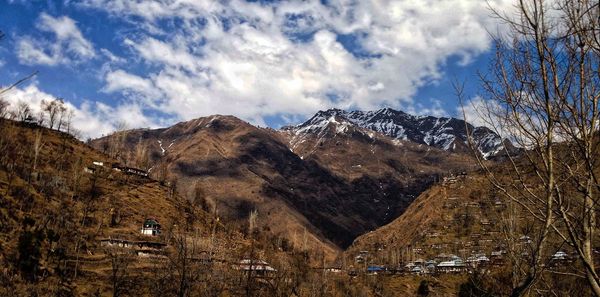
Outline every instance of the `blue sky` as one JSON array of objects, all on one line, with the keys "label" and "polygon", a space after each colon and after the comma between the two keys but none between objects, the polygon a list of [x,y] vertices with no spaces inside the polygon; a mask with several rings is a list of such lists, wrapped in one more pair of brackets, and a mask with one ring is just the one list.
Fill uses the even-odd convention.
[{"label": "blue sky", "polygon": [[[0,46],[0,84],[5,86],[34,71],[39,71],[39,76],[6,95],[10,102],[27,101],[36,107],[43,98],[62,97],[75,112],[75,124],[83,136],[95,137],[109,132],[120,122],[131,128],[167,126],[176,122],[213,114],[231,114],[255,124],[274,127],[301,122],[319,110],[333,107],[364,110],[389,107],[419,114],[458,116],[458,104],[450,82],[455,79],[466,81],[468,97],[477,96],[477,70],[485,71],[491,57],[489,32],[498,29],[484,1],[457,0],[441,1],[305,1],[105,0],[36,1],[0,0],[0,28],[6,35]],[[500,9],[510,6],[510,1],[489,2]]]}]

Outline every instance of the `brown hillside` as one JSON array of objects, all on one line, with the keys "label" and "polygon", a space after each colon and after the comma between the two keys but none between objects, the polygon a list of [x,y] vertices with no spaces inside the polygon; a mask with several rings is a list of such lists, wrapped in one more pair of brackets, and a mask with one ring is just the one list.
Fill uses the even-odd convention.
[{"label": "brown hillside", "polygon": [[[148,165],[151,175],[158,179],[176,181],[179,192],[191,200],[197,200],[211,208],[215,207],[220,216],[241,226],[245,224],[251,211],[258,210],[257,224],[263,229],[276,236],[282,236],[298,247],[313,247],[319,250],[324,249],[327,254],[334,255],[339,251],[338,247],[327,239],[319,229],[313,226],[308,219],[290,204],[300,201],[297,192],[323,182],[310,183],[311,179],[320,178],[323,174],[317,166],[304,163],[285,146],[272,131],[254,127],[234,117],[215,116],[177,124],[167,129],[126,131],[112,136],[94,141],[95,146],[109,152],[116,137],[123,137],[125,151],[133,151],[137,148],[144,147],[150,159]],[[135,161],[134,156],[124,156],[123,160]],[[334,180],[334,176],[325,177]]]},{"label": "brown hillside", "polygon": [[420,257],[435,256],[442,253],[462,254],[466,257],[472,253],[489,253],[494,250],[501,249],[498,241],[490,240],[498,236],[498,214],[506,208],[505,201],[492,191],[486,177],[475,174],[448,179],[434,186],[423,193],[413,202],[401,216],[392,222],[374,231],[357,238],[348,252],[355,253],[360,250],[381,251],[382,256],[392,250],[400,251],[407,248],[417,248],[422,250]]},{"label": "brown hillside", "polygon": [[[469,167],[468,158],[455,156],[435,149],[406,142],[397,142],[371,131],[372,139],[363,131],[341,135],[325,134],[308,137],[301,148],[292,146],[289,133],[257,128],[232,116],[212,116],[177,124],[167,129],[125,131],[93,141],[94,146],[108,153],[146,151],[150,157],[146,165],[154,177],[177,180],[179,193],[189,193],[188,198],[204,200],[216,205],[219,213],[229,219],[244,223],[250,211],[257,209],[260,227],[275,235],[284,237],[300,248],[324,249],[329,255],[349,245],[355,237],[388,222],[402,212],[415,197],[437,178],[451,170],[463,170]],[[130,163],[143,165],[131,154],[120,156]],[[113,149],[123,143],[123,149]]]},{"label": "brown hillside", "polygon": [[[78,296],[92,295],[93,291],[109,293],[111,289],[111,256],[100,241],[109,238],[122,240],[159,242],[171,246],[176,231],[183,227],[201,238],[209,238],[213,234],[213,256],[222,259],[242,254],[247,245],[241,234],[219,223],[216,218],[196,208],[186,200],[174,195],[172,189],[156,181],[143,177],[116,171],[111,168],[112,159],[67,134],[32,125],[0,120],[0,146],[4,154],[0,158],[0,261],[5,269],[0,274],[1,296],[20,296],[74,294]],[[142,224],[148,216],[157,219],[163,226],[163,235],[154,237],[139,234]],[[156,264],[142,260],[131,262],[131,267],[149,267]],[[92,164],[103,161],[102,166]]]}]

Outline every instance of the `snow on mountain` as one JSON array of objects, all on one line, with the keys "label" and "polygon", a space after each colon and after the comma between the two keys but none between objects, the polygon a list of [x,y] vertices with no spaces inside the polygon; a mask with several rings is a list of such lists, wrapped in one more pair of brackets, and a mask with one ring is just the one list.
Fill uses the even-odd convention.
[{"label": "snow on mountain", "polygon": [[336,133],[342,133],[346,131],[352,126],[368,129],[399,140],[409,140],[417,143],[424,144],[452,152],[471,152],[468,143],[467,129],[471,132],[476,149],[486,158],[490,158],[500,153],[503,149],[505,144],[499,135],[485,127],[476,127],[460,119],[428,116],[417,116],[389,108],[386,108],[374,111],[346,111],[338,109],[331,109],[324,111],[320,111],[307,121],[299,125],[285,128],[293,134],[292,145],[301,142],[304,135],[311,134],[323,135],[330,126],[335,126]]},{"label": "snow on mountain", "polygon": [[329,115],[318,113],[302,125],[283,128],[291,134],[290,143],[290,149],[293,151],[301,144],[306,141],[306,136],[315,136],[319,138],[319,140],[329,135],[335,137],[335,135],[342,133],[347,133],[358,128],[355,124],[344,117],[338,116],[334,114]]}]

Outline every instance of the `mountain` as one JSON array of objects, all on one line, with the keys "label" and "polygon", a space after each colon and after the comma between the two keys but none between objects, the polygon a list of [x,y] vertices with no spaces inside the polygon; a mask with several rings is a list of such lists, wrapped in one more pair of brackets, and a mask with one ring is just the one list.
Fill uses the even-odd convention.
[{"label": "mountain", "polygon": [[511,149],[512,145],[487,127],[476,127],[460,119],[428,116],[416,116],[389,108],[385,108],[375,111],[346,111],[338,109],[331,109],[324,111],[320,111],[307,121],[299,125],[283,128],[297,135],[310,134],[320,129],[333,119],[344,124],[339,127],[345,129],[350,126],[356,126],[374,131],[398,140],[406,140],[435,147],[446,151],[453,152],[471,154],[473,150],[469,149],[468,138],[469,134],[473,137],[474,145],[484,158],[488,159],[500,155],[505,147]]},{"label": "mountain", "polygon": [[[239,283],[240,271],[230,264],[255,255],[276,267],[284,279],[329,263],[344,249],[345,267],[349,272],[370,265],[386,265],[392,268],[420,258],[427,260],[455,255],[469,261],[477,257],[498,255],[510,245],[502,231],[515,221],[524,226],[510,236],[525,250],[532,219],[525,211],[515,211],[490,183],[485,171],[473,171],[473,158],[411,141],[396,139],[363,127],[337,115],[304,127],[279,130],[258,128],[234,117],[217,115],[184,122],[162,129],[141,129],[121,131],[86,144],[65,133],[44,128],[32,123],[0,120],[0,230],[0,261],[6,268],[0,280],[0,295],[15,296],[37,283],[36,291],[56,295],[103,295],[120,290],[115,285],[115,271],[133,285],[126,289],[144,296],[157,291],[173,293],[188,286],[177,280],[179,266],[193,258],[191,279],[210,271],[207,279],[194,282],[194,290],[201,291],[207,283],[240,295],[250,290]],[[412,295],[421,285],[422,277],[410,274],[377,279],[377,290],[384,288],[390,294]],[[449,295],[463,287],[467,275],[440,275],[431,285],[436,294]],[[165,231],[154,238],[140,234],[140,225],[149,216],[159,221]],[[515,184],[508,164],[489,161],[501,184]],[[304,277],[298,286],[312,287],[325,274],[316,270],[311,278]],[[297,289],[284,287],[285,294],[275,294],[271,288],[252,285],[253,289],[271,292],[260,296],[289,295]],[[494,278],[503,279],[504,270],[493,268]],[[528,172],[527,184],[536,185],[534,172]],[[340,275],[348,287],[356,285],[349,276]],[[555,249],[565,249],[562,239],[556,238]],[[368,261],[356,262],[356,255],[368,255]],[[114,246],[112,242],[129,242],[131,246]],[[570,150],[556,150],[562,154],[570,154]],[[508,209],[514,221],[507,221]],[[514,191],[523,191],[517,184]]]},{"label": "mountain", "polygon": [[[130,165],[148,168],[152,177],[161,180],[176,180],[178,191],[192,200],[216,208],[220,216],[241,226],[247,225],[250,213],[257,211],[257,228],[277,238],[282,238],[297,248],[323,251],[332,257],[346,247],[358,236],[389,222],[402,213],[414,199],[432,183],[450,172],[460,172],[471,168],[474,163],[470,157],[450,153],[433,147],[397,139],[345,122],[331,122],[320,129],[304,133],[301,141],[290,131],[258,128],[232,116],[216,115],[180,123],[167,128],[150,130],[146,129],[124,131],[93,141],[91,145],[110,154],[115,146],[119,158]],[[148,160],[141,162],[136,155],[143,151]]]}]

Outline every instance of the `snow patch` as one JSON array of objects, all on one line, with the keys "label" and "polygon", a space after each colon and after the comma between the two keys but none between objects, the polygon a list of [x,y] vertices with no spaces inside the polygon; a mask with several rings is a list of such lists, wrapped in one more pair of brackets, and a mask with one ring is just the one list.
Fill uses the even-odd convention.
[{"label": "snow patch", "polygon": [[163,148],[162,144],[162,140],[158,140],[159,145],[162,152],[163,157],[165,155],[165,151],[167,151]]}]

